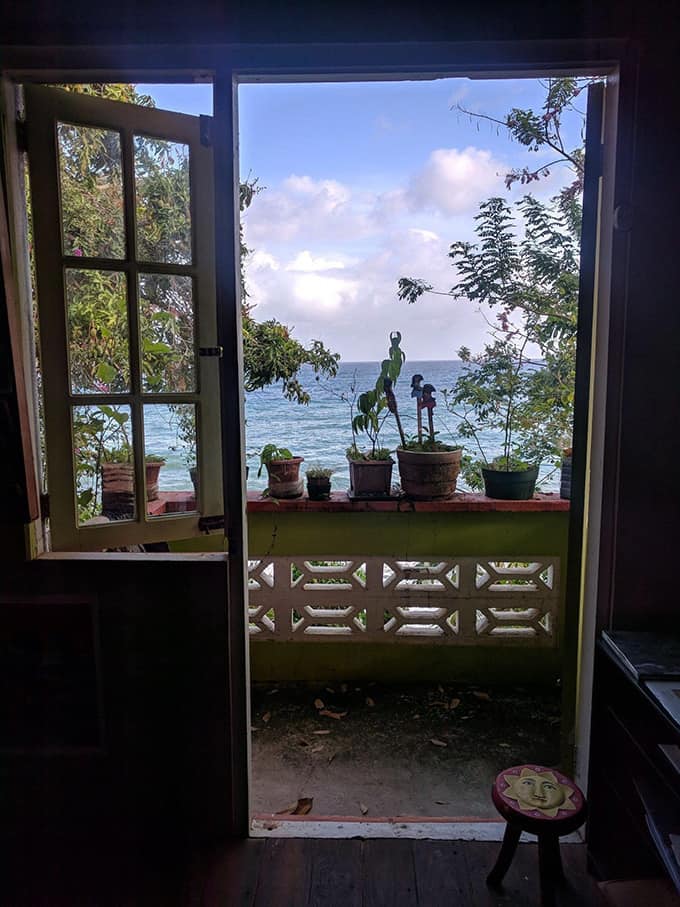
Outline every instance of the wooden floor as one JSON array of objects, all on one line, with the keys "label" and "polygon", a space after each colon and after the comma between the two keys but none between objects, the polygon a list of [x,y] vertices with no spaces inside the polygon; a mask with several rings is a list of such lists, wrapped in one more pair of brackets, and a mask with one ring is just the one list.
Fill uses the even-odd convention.
[{"label": "wooden floor", "polygon": [[[216,855],[198,871],[190,897],[192,906],[234,905],[240,907],[417,907],[527,907],[539,904],[536,845],[521,845],[502,891],[491,891],[484,880],[500,847],[496,843],[389,840],[269,839],[244,842]],[[562,855],[568,883],[559,894],[558,907],[589,907],[595,903],[591,880],[586,876],[585,849],[582,845],[562,845]]]},{"label": "wooden floor", "polygon": [[[145,856],[136,847],[114,857],[110,852],[87,856],[75,849],[57,858],[53,853],[43,860],[30,859],[27,870],[4,873],[0,901],[3,907],[215,907],[441,907],[539,907],[536,845],[521,845],[502,891],[489,890],[484,881],[500,847],[497,843],[395,840],[253,839],[222,846],[213,853],[202,853],[189,860]],[[567,884],[560,892],[557,907],[590,907],[596,903],[585,867],[585,848],[581,845],[561,845]]]}]

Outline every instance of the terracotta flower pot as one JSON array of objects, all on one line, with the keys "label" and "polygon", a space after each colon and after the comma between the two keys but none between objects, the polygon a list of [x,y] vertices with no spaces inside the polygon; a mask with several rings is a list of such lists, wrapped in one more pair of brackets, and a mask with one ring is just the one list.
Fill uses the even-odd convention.
[{"label": "terracotta flower pot", "polygon": [[303,484],[299,477],[300,464],[304,461],[304,457],[294,457],[289,459],[279,460],[271,460],[266,466],[268,473],[268,494],[274,498],[286,499],[300,497],[303,493]]},{"label": "terracotta flower pot", "polygon": [[456,484],[461,466],[462,450],[440,451],[419,451],[396,449],[402,490],[408,497],[418,500],[446,499],[452,497],[456,490]]},{"label": "terracotta flower pot", "polygon": [[102,493],[102,510],[122,514],[134,514],[135,501],[134,484],[134,466],[130,463],[101,463]]},{"label": "terracotta flower pot", "polygon": [[157,500],[159,496],[158,480],[160,470],[164,464],[160,462],[146,462],[145,466],[146,480],[146,501],[153,501]]},{"label": "terracotta flower pot", "polygon": [[390,458],[386,460],[349,460],[350,484],[350,496],[357,498],[381,498],[390,497],[392,472],[394,461]]}]

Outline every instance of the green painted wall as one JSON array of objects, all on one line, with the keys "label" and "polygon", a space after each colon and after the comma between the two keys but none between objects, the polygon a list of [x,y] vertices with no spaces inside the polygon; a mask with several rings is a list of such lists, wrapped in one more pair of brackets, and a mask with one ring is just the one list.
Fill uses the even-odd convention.
[{"label": "green painted wall", "polygon": [[[363,513],[284,513],[268,512],[249,515],[249,550],[252,557],[298,554],[310,556],[383,555],[407,559],[429,556],[503,556],[560,555],[562,567],[562,585],[565,577],[569,513],[561,512]],[[553,682],[571,668],[563,664],[564,654],[559,647],[531,649],[506,642],[502,645],[473,647],[399,643],[330,642],[280,643],[264,640],[251,643],[251,676],[254,681],[374,680],[388,682],[462,680],[494,682]],[[559,638],[563,636],[565,594],[561,594]]]}]

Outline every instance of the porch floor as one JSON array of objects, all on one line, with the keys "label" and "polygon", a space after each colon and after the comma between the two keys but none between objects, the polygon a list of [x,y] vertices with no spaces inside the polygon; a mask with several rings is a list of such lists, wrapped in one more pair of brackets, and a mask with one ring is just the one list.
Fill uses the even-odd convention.
[{"label": "porch floor", "polygon": [[489,798],[492,781],[501,769],[526,762],[555,766],[560,758],[560,690],[556,687],[476,686],[461,684],[390,686],[333,683],[326,686],[254,686],[252,697],[252,810],[255,815],[268,815],[291,809],[300,798],[314,798],[309,816],[396,817],[499,818]]}]

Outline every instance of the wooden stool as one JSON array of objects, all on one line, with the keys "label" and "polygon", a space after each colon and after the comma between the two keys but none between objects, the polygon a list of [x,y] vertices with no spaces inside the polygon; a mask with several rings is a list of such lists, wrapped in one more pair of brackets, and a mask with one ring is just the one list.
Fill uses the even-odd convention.
[{"label": "wooden stool", "polygon": [[502,846],[495,865],[487,877],[487,884],[493,886],[500,885],[513,859],[522,830],[538,836],[538,841],[541,900],[542,907],[553,907],[555,884],[564,878],[559,847],[559,838],[576,830],[585,822],[587,809],[585,798],[574,782],[560,772],[537,765],[523,765],[506,769],[497,776],[492,788],[492,799],[499,812],[507,823]]}]

